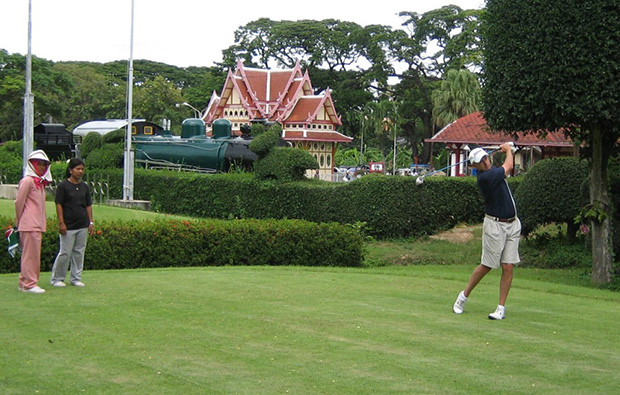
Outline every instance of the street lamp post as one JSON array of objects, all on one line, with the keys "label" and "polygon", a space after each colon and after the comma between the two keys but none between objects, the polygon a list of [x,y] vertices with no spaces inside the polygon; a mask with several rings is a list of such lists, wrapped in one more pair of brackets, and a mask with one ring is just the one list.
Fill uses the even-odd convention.
[{"label": "street lamp post", "polygon": [[[202,119],[202,116],[201,111],[196,108],[187,102],[184,102],[180,104],[190,108],[194,111],[195,118]],[[177,108],[179,105],[179,104],[177,104]]]},{"label": "street lamp post", "polygon": [[134,22],[134,0],[131,1],[131,22],[130,45],[130,54],[128,70],[127,105],[127,115],[128,121],[126,135],[123,180],[123,201],[129,201],[133,200],[134,178],[133,166],[134,166],[131,148],[132,120],[133,83],[133,44]]}]

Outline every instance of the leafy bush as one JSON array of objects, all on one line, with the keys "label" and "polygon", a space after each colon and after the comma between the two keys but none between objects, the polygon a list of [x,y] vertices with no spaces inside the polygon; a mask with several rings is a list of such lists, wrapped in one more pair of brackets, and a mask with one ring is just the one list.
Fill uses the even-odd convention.
[{"label": "leafy bush", "polygon": [[16,183],[21,178],[22,174],[23,148],[21,139],[20,141],[8,141],[0,146],[0,177],[2,177],[1,182]]},{"label": "leafy bush", "polygon": [[251,132],[250,134],[254,137],[256,137],[261,134],[265,132],[265,128],[263,124],[257,123],[253,123],[251,126]]},{"label": "leafy bush", "polygon": [[578,215],[581,209],[587,202],[583,200],[581,190],[588,177],[588,168],[586,162],[572,157],[570,158],[555,158],[542,160],[537,163],[526,173],[520,186],[515,193],[515,198],[519,211],[519,216],[523,225],[523,233],[527,235],[538,226],[553,223],[567,223],[567,235],[571,242],[575,238],[577,227],[574,222],[574,218]]},{"label": "leafy bush", "polygon": [[270,153],[265,158],[259,159],[254,162],[254,175],[259,179],[276,179],[283,182],[297,181],[305,179],[305,174],[308,169],[318,169],[319,167],[315,158],[308,152],[302,149],[286,147],[276,147],[271,149]]},{"label": "leafy bush", "polygon": [[83,158],[87,158],[90,153],[95,150],[101,148],[103,142],[103,138],[99,133],[95,132],[91,132],[82,138],[82,142],[80,146],[80,152]]},{"label": "leafy bush", "polygon": [[[233,221],[207,220],[181,221],[163,220],[162,221],[98,222],[96,234],[89,238],[86,253],[85,266],[91,270],[166,267],[241,265],[357,266],[362,266],[364,254],[364,243],[359,231],[351,227],[330,223],[320,224],[296,220],[237,220]],[[57,221],[49,220],[42,247],[42,271],[50,271],[58,249]],[[8,254],[0,254],[0,272],[19,272],[19,259],[11,259]],[[9,218],[3,216],[0,220],[7,224],[11,223]]]},{"label": "leafy bush", "polygon": [[124,160],[124,147],[122,143],[115,144],[103,144],[101,148],[96,149],[90,152],[87,159],[85,159],[85,164],[90,168],[97,168],[101,169],[112,168],[122,168]]},{"label": "leafy bush", "polygon": [[271,150],[277,146],[280,140],[280,134],[274,130],[269,130],[269,131],[261,133],[252,140],[249,145],[249,149],[256,154],[259,158],[263,158],[267,156]]},{"label": "leafy bush", "polygon": [[[612,229],[613,251],[616,260],[620,260],[620,183],[620,157],[613,157],[609,159],[608,174],[610,198],[612,205]],[[620,265],[616,265],[616,277],[620,278]]]},{"label": "leafy bush", "polygon": [[123,129],[119,129],[115,131],[113,131],[102,136],[102,144],[113,144],[124,143],[126,140],[126,131]]},{"label": "leafy bush", "polygon": [[548,232],[544,232],[530,236],[522,241],[520,247],[520,253],[523,267],[552,268],[564,268],[575,267],[587,269],[591,267],[592,258],[590,251],[585,242],[579,243],[570,242],[562,233],[552,236]]}]

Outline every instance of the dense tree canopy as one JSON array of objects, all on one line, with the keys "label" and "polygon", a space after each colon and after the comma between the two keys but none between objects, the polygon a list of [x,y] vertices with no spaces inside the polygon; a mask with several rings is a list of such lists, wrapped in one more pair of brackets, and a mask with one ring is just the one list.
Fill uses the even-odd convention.
[{"label": "dense tree canopy", "polygon": [[477,77],[466,69],[452,69],[447,72],[446,77],[441,83],[440,88],[434,91],[432,95],[433,105],[433,116],[436,126],[441,127],[455,121],[459,118],[479,110],[480,102],[480,87]]},{"label": "dense tree canopy", "polygon": [[577,143],[583,146],[583,153],[590,161],[590,209],[600,212],[602,220],[592,222],[593,248],[593,280],[597,283],[611,282],[610,204],[608,195],[606,170],[609,157],[617,147],[616,143],[620,135],[620,41],[620,3],[603,0],[551,0],[547,1],[511,0],[488,0],[484,34],[486,51],[483,96],[485,115],[491,128],[512,131],[527,131],[544,134],[549,130],[562,130]]},{"label": "dense tree canopy", "polygon": [[[227,70],[240,58],[247,67],[290,68],[298,61],[310,74],[316,94],[330,89],[343,124],[340,131],[357,139],[352,146],[360,146],[363,126],[361,120],[373,116],[373,103],[393,102],[398,120],[393,129],[410,147],[408,151],[428,164],[431,153],[423,141],[437,130],[432,118],[433,104],[431,97],[447,70],[467,67],[476,70],[480,63],[479,10],[463,10],[455,6],[448,6],[422,14],[402,11],[403,27],[396,29],[380,25],[361,26],[352,22],[331,19],[323,20],[278,21],[262,18],[237,28],[234,45],[223,50],[223,62],[216,68],[193,67],[182,68],[145,60],[134,60],[134,118],[144,118],[158,123],[163,119],[171,120],[173,130],[180,127],[181,119],[193,116],[191,108],[176,105],[180,100],[202,110],[206,106],[212,93],[222,88]],[[64,124],[70,129],[87,120],[106,118],[125,118],[127,62],[119,61],[102,64],[87,62],[52,62],[35,57],[33,68],[33,90],[35,94],[35,123],[52,121]],[[24,80],[24,56],[10,55],[3,51],[0,59],[0,140],[21,138]],[[365,145],[379,147],[384,155],[388,155],[389,146],[381,134],[373,133],[365,135]]]},{"label": "dense tree canopy", "polygon": [[[126,117],[126,95],[127,63],[120,61],[102,64],[89,62],[53,62],[33,56],[32,73],[32,87],[35,98],[34,124],[51,122],[64,124],[69,130],[86,121],[97,119],[116,119]],[[220,90],[226,74],[218,68],[208,68],[194,67],[182,68],[144,60],[136,60],[134,64],[134,118],[143,118],[159,123],[162,118],[170,119],[174,130],[179,130],[182,120],[194,115],[189,107],[175,105],[185,101],[203,109],[214,90]],[[0,50],[0,141],[20,139],[22,135],[25,57],[17,54],[10,55],[4,50]]]}]

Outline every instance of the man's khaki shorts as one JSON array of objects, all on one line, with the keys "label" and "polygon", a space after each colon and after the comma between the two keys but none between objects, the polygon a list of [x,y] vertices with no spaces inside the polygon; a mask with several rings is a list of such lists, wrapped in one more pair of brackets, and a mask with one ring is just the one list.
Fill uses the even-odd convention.
[{"label": "man's khaki shorts", "polygon": [[483,224],[482,249],[481,264],[494,269],[500,268],[500,264],[516,264],[520,263],[519,251],[518,250],[520,238],[521,226],[521,221],[517,218],[510,223],[496,221],[485,216]]}]

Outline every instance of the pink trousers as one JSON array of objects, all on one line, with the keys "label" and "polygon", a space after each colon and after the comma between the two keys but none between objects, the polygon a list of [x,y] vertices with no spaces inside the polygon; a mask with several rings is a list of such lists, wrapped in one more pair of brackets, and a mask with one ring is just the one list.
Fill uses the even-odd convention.
[{"label": "pink trousers", "polygon": [[20,243],[22,248],[21,265],[21,270],[19,278],[19,287],[23,289],[30,289],[36,286],[39,280],[41,260],[42,232],[24,232],[20,231]]}]

